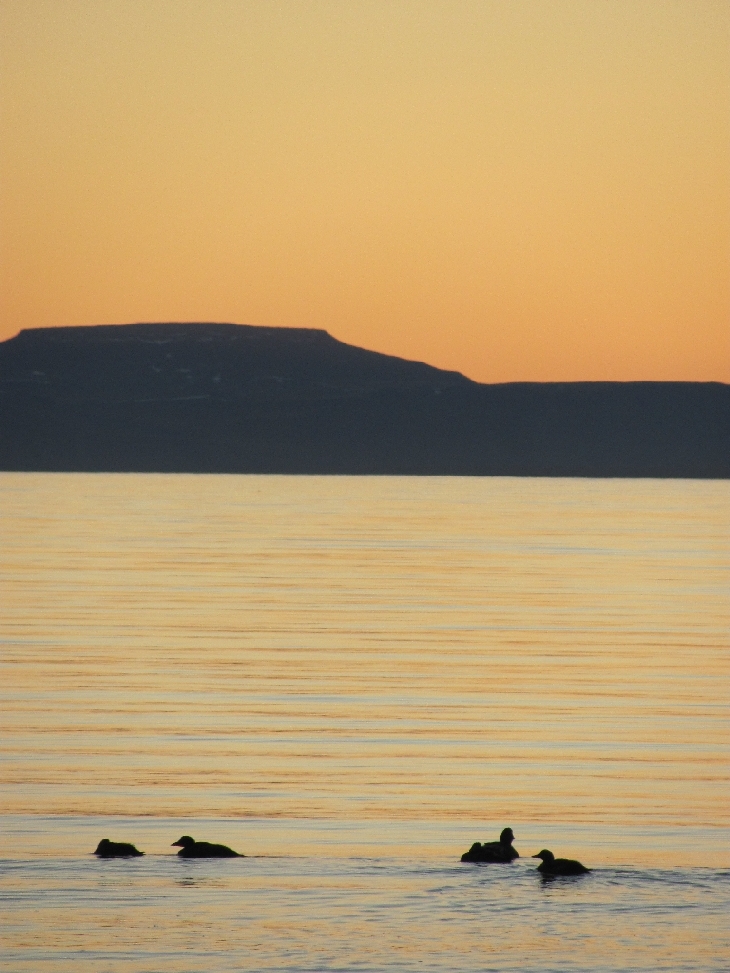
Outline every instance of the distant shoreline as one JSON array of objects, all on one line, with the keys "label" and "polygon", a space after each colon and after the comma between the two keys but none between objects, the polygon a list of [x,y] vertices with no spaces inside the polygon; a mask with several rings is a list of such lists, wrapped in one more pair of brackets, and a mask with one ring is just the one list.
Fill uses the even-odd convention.
[{"label": "distant shoreline", "polygon": [[0,470],[23,472],[236,473],[316,475],[527,476],[534,477],[730,479],[730,386],[721,383],[637,382],[513,383],[485,386],[454,373],[343,344],[321,330],[270,328],[223,324],[144,324],[26,330],[0,345]]}]

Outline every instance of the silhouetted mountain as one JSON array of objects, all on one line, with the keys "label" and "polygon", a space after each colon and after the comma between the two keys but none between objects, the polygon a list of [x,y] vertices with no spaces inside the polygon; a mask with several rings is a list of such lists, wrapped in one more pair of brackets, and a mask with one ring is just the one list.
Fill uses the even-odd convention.
[{"label": "silhouetted mountain", "polygon": [[516,383],[483,386],[455,373],[346,345],[319,330],[266,328],[220,324],[142,324],[27,330],[0,345],[0,470],[113,471],[671,477],[730,477],[730,386],[717,383]]}]

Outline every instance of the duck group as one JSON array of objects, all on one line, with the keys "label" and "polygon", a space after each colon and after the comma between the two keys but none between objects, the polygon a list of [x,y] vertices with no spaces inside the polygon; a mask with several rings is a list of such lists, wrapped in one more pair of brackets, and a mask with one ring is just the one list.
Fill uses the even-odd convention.
[{"label": "duck group", "polygon": [[[225,858],[246,857],[225,845],[206,842],[198,842],[188,835],[184,835],[171,845],[181,847],[178,856],[185,858]],[[145,853],[137,849],[133,844],[125,842],[115,842],[105,838],[100,841],[94,853],[99,858],[124,858],[141,856]]]},{"label": "duck group", "polygon": [[[518,852],[513,846],[514,834],[511,828],[507,827],[502,830],[498,841],[480,843],[476,842],[461,857],[461,862],[477,864],[508,864],[520,857]],[[183,835],[171,845],[179,848],[178,856],[182,858],[237,858],[245,856],[235,851],[226,845],[204,841],[197,841],[188,835]],[[544,878],[552,878],[560,876],[574,876],[586,874],[591,870],[574,859],[558,858],[548,849],[544,849],[530,857],[542,860],[537,870]],[[145,853],[137,849],[135,845],[127,842],[116,842],[105,838],[100,841],[94,853],[98,858],[125,858],[141,856]]]},{"label": "duck group", "polygon": [[514,836],[512,829],[508,827],[501,832],[499,841],[481,843],[476,841],[468,851],[462,855],[461,861],[471,863],[497,863],[506,864],[521,856],[513,846]]},{"label": "duck group", "polygon": [[[514,835],[511,828],[505,828],[500,835],[499,841],[481,843],[476,841],[468,851],[461,856],[461,861],[465,863],[484,864],[508,864],[521,856],[513,846]],[[555,858],[554,854],[547,848],[530,857],[541,859],[541,863],[536,870],[544,877],[549,878],[560,876],[572,876],[585,874],[591,871],[577,860],[562,858]]]}]

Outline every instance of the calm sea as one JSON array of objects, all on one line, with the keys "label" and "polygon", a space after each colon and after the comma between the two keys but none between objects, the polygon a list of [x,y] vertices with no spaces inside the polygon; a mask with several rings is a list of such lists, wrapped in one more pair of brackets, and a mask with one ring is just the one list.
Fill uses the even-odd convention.
[{"label": "calm sea", "polygon": [[[616,480],[2,474],[0,478],[1,573],[0,766],[0,969],[14,971],[186,973],[190,971],[720,971],[730,967],[730,838],[728,770],[730,482]],[[493,840],[509,824],[522,857],[510,866],[462,866],[460,856],[474,840]],[[169,845],[182,834],[231,844],[246,859],[183,862]],[[542,881],[530,856],[542,848],[582,860],[593,872],[581,878]],[[99,862],[91,853],[103,837],[137,843],[146,857]]]}]

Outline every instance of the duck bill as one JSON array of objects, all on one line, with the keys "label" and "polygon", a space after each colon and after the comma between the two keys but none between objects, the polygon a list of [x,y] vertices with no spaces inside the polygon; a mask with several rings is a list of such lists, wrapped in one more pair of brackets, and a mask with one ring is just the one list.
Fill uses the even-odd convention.
[{"label": "duck bill", "polygon": [[179,839],[178,841],[173,842],[171,846],[178,846],[182,847],[182,843]]}]

